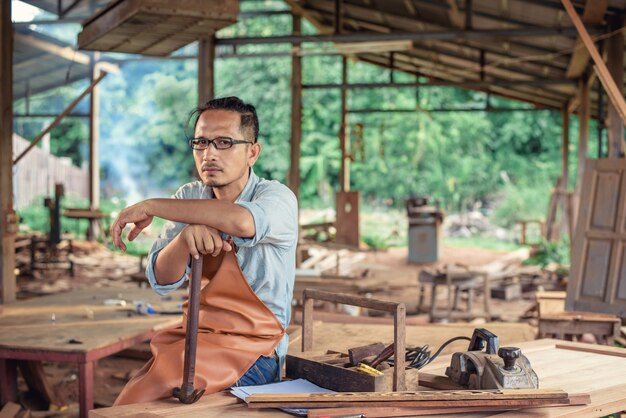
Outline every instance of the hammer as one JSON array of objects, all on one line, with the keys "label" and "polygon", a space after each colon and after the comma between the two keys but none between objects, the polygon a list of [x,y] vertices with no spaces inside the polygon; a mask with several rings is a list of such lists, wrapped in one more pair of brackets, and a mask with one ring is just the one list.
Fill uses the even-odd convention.
[{"label": "hammer", "polygon": [[187,319],[187,326],[185,338],[185,346],[184,365],[183,380],[181,388],[173,388],[172,395],[180,400],[183,404],[190,404],[195,402],[204,394],[205,390],[200,390],[194,389],[195,368],[198,327],[199,307],[201,287],[202,267],[203,259],[201,255],[198,259],[192,259],[191,272],[190,294],[189,301]]}]

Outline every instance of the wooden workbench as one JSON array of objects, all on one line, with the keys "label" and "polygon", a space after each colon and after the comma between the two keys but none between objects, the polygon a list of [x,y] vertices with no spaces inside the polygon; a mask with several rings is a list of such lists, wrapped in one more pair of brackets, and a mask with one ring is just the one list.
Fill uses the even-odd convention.
[{"label": "wooden workbench", "polygon": [[[71,362],[77,363],[79,367],[79,400],[81,417],[87,417],[89,410],[93,408],[93,369],[95,361],[150,339],[156,331],[180,323],[181,315],[139,315],[128,312],[133,308],[132,300],[142,300],[169,311],[176,311],[176,307],[182,303],[185,291],[175,291],[169,301],[165,301],[150,289],[136,289],[98,288],[57,294],[0,306],[0,405],[16,398],[16,365],[19,360]],[[105,299],[124,299],[131,303],[125,307],[104,305]]]},{"label": "wooden workbench", "polygon": [[[591,405],[539,408],[530,408],[506,413],[506,417],[578,417],[603,416],[626,409],[626,349],[544,339],[517,344],[528,358],[539,377],[541,388],[560,388],[572,393],[586,392],[591,394]],[[90,411],[90,418],[132,417],[143,416],[155,418],[160,417],[183,417],[206,418],[229,417],[261,417],[290,416],[276,409],[249,409],[232,395],[222,392],[202,397],[196,404],[184,405],[173,399],[141,404],[121,406]],[[448,354],[436,360],[423,370],[430,373],[443,374],[445,367],[451,362]],[[503,413],[484,413],[462,414],[458,416],[479,418],[499,415]],[[432,414],[433,418],[442,416]]]},{"label": "wooden workbench", "polygon": [[[416,346],[429,345],[432,354],[446,341],[460,335],[471,337],[474,329],[478,327],[488,329],[498,336],[501,345],[509,345],[514,342],[533,341],[536,337],[536,329],[526,323],[495,323],[477,324],[459,323],[451,324],[406,325],[406,346]],[[330,349],[345,352],[350,348],[368,344],[379,341],[388,344],[393,342],[393,326],[373,324],[344,324],[320,322],[315,322],[313,336],[313,351],[320,352]],[[447,346],[441,353],[444,354],[466,350],[470,343],[466,341],[458,341]],[[301,351],[300,329],[295,334],[290,335],[289,352],[296,353]]]}]

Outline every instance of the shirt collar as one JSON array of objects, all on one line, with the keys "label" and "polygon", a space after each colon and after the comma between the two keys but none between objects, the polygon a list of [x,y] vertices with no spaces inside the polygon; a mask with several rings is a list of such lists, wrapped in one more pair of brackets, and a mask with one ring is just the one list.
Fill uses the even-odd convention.
[{"label": "shirt collar", "polygon": [[241,201],[252,201],[254,191],[259,181],[258,176],[254,172],[252,167],[250,167],[249,176],[248,180],[244,188],[238,197],[236,198],[235,203]]}]

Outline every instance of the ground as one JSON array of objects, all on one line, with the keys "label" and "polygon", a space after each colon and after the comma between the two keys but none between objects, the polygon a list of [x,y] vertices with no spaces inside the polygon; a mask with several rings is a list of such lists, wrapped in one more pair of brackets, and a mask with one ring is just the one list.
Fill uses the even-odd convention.
[{"label": "ground", "polygon": [[[70,278],[66,269],[28,272],[28,250],[22,250],[18,255],[18,263],[23,274],[18,277],[19,297],[25,298],[77,288],[120,287],[135,287],[138,283],[130,278],[140,272],[139,258],[112,252],[102,245],[80,241],[73,241],[75,276]],[[414,265],[407,263],[407,248],[393,248],[382,251],[367,251],[363,260],[359,262],[355,272],[372,280],[388,281],[389,285],[386,290],[374,292],[372,296],[378,298],[406,303],[410,323],[428,323],[427,306],[422,306],[418,313],[418,274],[423,267],[439,267],[449,264],[461,264],[469,266],[481,266],[501,259],[506,252],[478,249],[445,247],[440,262],[432,265]],[[99,361],[95,370],[95,406],[110,406],[130,375],[141,367],[146,361],[114,356]],[[77,412],[78,387],[77,382],[78,369],[72,365],[47,363],[45,367],[45,372],[60,405],[65,411],[49,411],[50,415],[74,416]],[[535,303],[531,294],[527,294],[523,299],[507,302],[494,300],[493,305],[494,310],[503,314],[503,319],[515,321],[520,319]],[[21,381],[21,389],[26,390],[25,385]],[[430,299],[426,297],[427,304]]]}]

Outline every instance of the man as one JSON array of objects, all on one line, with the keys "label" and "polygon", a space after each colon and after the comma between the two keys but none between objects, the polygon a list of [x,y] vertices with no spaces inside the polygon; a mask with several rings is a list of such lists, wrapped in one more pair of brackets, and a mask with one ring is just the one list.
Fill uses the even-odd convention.
[{"label": "man", "polygon": [[[146,275],[155,291],[163,294],[180,286],[189,275],[191,259],[209,255],[214,257],[236,250],[236,260],[249,286],[285,330],[290,320],[298,226],[297,199],[287,187],[275,181],[267,181],[256,176],[252,168],[262,151],[258,140],[259,124],[255,108],[235,97],[213,99],[195,110],[194,138],[189,141],[200,180],[183,185],[171,199],[149,199],[123,209],[111,227],[114,245],[125,251],[126,247],[120,235],[127,224],[132,226],[126,238],[131,241],[150,224],[154,216],[169,220],[150,251]],[[273,356],[262,356],[234,383],[241,385],[268,383],[279,379],[281,367],[287,350],[288,337],[282,332]],[[201,340],[198,347],[199,355],[202,349]]]}]

